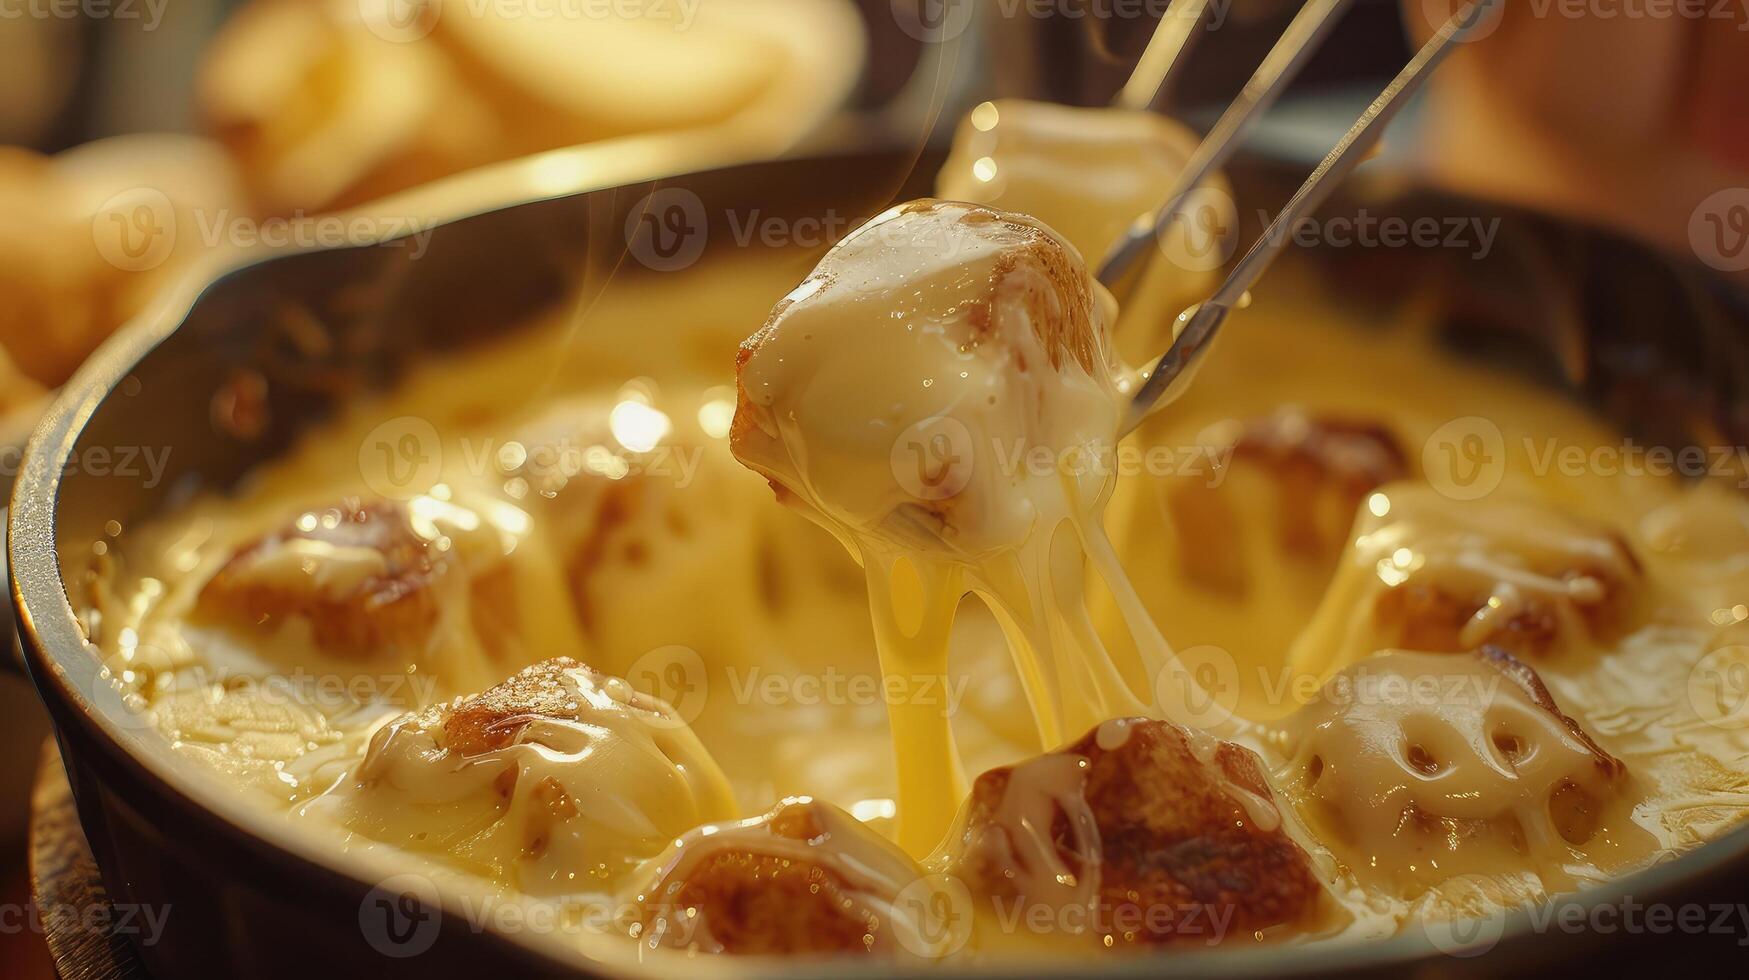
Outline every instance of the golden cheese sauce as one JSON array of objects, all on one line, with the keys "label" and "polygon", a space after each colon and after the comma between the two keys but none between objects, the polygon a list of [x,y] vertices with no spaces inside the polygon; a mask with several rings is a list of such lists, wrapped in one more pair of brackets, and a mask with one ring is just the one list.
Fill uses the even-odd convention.
[{"label": "golden cheese sauce", "polygon": [[[1106,447],[1131,378],[1105,347],[1061,358],[1039,329],[1039,282],[1004,293],[1010,255],[1061,247],[1042,225],[1016,220],[941,244],[903,236],[838,250],[808,279],[803,256],[714,254],[674,282],[628,277],[601,290],[584,311],[461,357],[423,364],[396,391],[358,404],[227,496],[209,495],[101,544],[104,592],[85,618],[113,673],[170,740],[293,819],[332,828],[337,846],[429,857],[523,900],[567,906],[652,901],[653,884],[758,855],[840,884],[851,915],[874,915],[865,948],[981,960],[1045,947],[1078,956],[1080,938],[981,926],[947,945],[906,910],[957,858],[945,842],[973,773],[1014,765],[994,813],[1015,888],[1063,906],[1094,902],[1102,844],[1081,795],[1088,760],[1047,751],[1090,731],[1099,752],[1120,751],[1139,715],[1178,720],[1207,781],[1258,834],[1285,834],[1305,850],[1327,902],[1316,923],[1257,939],[1343,941],[1391,933],[1419,916],[1457,915],[1451,882],[1482,880],[1501,903],[1571,889],[1701,843],[1740,821],[1749,803],[1749,733],[1732,680],[1749,642],[1749,509],[1730,487],[1539,466],[1546,440],[1588,451],[1622,438],[1558,396],[1437,353],[1415,325],[1349,324],[1285,269],[1258,307],[1237,312],[1194,389],[1118,447]],[[1407,450],[1398,474],[1339,506],[1321,495],[1323,539],[1282,543],[1282,500],[1328,487],[1284,482],[1234,433],[1286,405],[1306,417],[1376,422]],[[565,674],[554,715],[524,716],[467,753],[445,727],[473,702],[456,701],[557,655],[605,672]],[[962,430],[975,454],[1005,442],[1109,459],[1109,468],[941,467]],[[1365,676],[1445,682],[1430,702],[1345,696]],[[1485,493],[1453,477],[1448,450],[1477,435],[1492,447]],[[1230,775],[1213,731],[1259,752],[1269,772],[1263,792]],[[740,394],[759,411],[738,429],[734,346],[799,279],[741,368]],[[799,839],[758,814],[804,793],[813,836]],[[625,940],[658,957],[677,919],[620,922]],[[710,915],[684,949],[728,948],[743,924]],[[1085,322],[1109,328],[1109,298],[1056,282]],[[773,503],[769,485],[730,455],[738,450],[832,533]],[[1078,875],[1062,863],[1061,838],[1095,870]],[[350,609],[394,629],[357,637]],[[933,206],[942,230],[976,209]],[[1512,649],[1505,662],[1462,651],[1480,645]],[[1534,686],[1500,663],[1534,666]]]}]

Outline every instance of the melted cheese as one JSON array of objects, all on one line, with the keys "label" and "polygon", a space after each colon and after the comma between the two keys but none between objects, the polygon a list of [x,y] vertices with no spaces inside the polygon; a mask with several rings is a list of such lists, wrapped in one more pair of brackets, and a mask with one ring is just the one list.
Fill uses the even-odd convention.
[{"label": "melted cheese", "polygon": [[[1082,566],[1090,560],[1114,593],[1127,599],[1141,664],[1131,672],[1156,680],[1170,655],[1162,638],[1138,608],[1103,530],[1101,510],[1114,476],[1109,466],[1132,377],[1111,352],[1107,336],[1114,305],[1062,239],[1033,219],[963,205],[919,201],[881,215],[837,245],[744,348],[735,446],[738,458],[782,487],[781,495],[834,532],[864,566],[882,666],[889,675],[945,677],[950,626],[962,595],[979,594],[1003,625],[1044,746],[1110,717],[1151,712],[1152,693],[1139,697],[1095,631],[1086,606]],[[933,704],[892,705],[901,840],[915,854],[926,853],[942,837],[966,787],[946,719]]]},{"label": "melted cheese", "polygon": [[[968,855],[1011,869],[1014,891],[1037,903],[1057,908],[1093,908],[1099,895],[1099,868],[1103,861],[1102,838],[1084,792],[1088,759],[1077,754],[1059,753],[1040,756],[1013,767],[1007,787],[991,818],[991,830],[967,840],[961,860]],[[1059,815],[1067,835],[1060,843],[1057,837]],[[1065,853],[1079,859],[1080,867],[1071,867],[1064,859]]]},{"label": "melted cheese", "polygon": [[1630,820],[1634,796],[1617,764],[1518,681],[1480,655],[1392,652],[1357,664],[1337,676],[1284,728],[1292,760],[1285,778],[1306,801],[1314,829],[1363,879],[1380,880],[1412,897],[1454,875],[1534,873],[1549,891],[1573,887],[1579,879],[1601,874],[1594,861],[1611,867],[1646,856],[1654,839]]},{"label": "melted cheese", "polygon": [[329,542],[295,537],[272,545],[246,557],[237,572],[242,580],[268,588],[298,590],[306,587],[320,593],[349,591],[388,571],[387,562],[381,552],[365,547],[337,545]]},{"label": "melted cheese", "polygon": [[376,734],[357,769],[304,809],[329,814],[360,834],[416,850],[439,850],[508,877],[523,891],[535,895],[608,895],[640,863],[695,826],[734,815],[736,809],[727,780],[697,737],[670,705],[636,693],[626,681],[573,668],[559,675],[567,699],[563,716],[535,714],[518,720],[521,725],[508,745],[469,755],[446,741],[443,723],[455,706],[432,709],[394,721]]}]

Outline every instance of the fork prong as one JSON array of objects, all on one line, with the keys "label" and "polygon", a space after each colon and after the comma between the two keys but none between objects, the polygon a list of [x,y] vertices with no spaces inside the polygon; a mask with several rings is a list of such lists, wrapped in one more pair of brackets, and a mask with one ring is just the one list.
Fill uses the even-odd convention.
[{"label": "fork prong", "polygon": [[1194,373],[1195,364],[1208,347],[1229,312],[1284,249],[1297,222],[1318,208],[1344,177],[1369,156],[1387,125],[1451,52],[1456,43],[1480,23],[1481,15],[1503,0],[1473,0],[1455,15],[1425,44],[1336,144],[1213,295],[1195,308],[1187,324],[1157,363],[1132,401],[1124,431],[1131,431],[1151,410],[1179,396]]},{"label": "fork prong", "polygon": [[1210,0],[1172,0],[1155,29],[1146,48],[1129,78],[1113,101],[1114,107],[1140,110],[1153,110],[1173,74],[1182,65],[1191,40],[1202,21]]},{"label": "fork prong", "polygon": [[1111,248],[1098,269],[1098,279],[1113,289],[1168,229],[1194,190],[1230,158],[1252,123],[1273,104],[1311,58],[1352,0],[1309,0],[1295,17],[1241,91],[1199,145],[1157,211],[1140,217],[1127,234]]}]

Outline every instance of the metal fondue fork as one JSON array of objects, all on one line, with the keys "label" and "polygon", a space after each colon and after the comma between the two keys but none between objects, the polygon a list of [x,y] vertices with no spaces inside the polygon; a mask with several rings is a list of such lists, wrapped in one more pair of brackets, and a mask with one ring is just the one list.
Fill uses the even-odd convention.
[{"label": "metal fondue fork", "polygon": [[[1308,0],[1240,92],[1198,146],[1158,210],[1139,217],[1128,233],[1110,249],[1098,268],[1097,278],[1116,293],[1119,285],[1160,236],[1166,233],[1195,189],[1229,159],[1252,124],[1269,108],[1298,74],[1352,0]],[[1143,70],[1151,67],[1148,58],[1167,31],[1164,21],[1119,100],[1124,105]],[[1193,27],[1202,14],[1200,6],[1189,20]],[[1165,16],[1173,19],[1180,4],[1173,4]],[[1164,84],[1164,76],[1149,90],[1151,102],[1153,89]]]},{"label": "metal fondue fork", "polygon": [[[1312,173],[1212,296],[1187,312],[1189,319],[1166,353],[1156,363],[1131,402],[1122,432],[1129,433],[1157,406],[1168,403],[1183,393],[1202,354],[1207,350],[1227,315],[1286,246],[1298,221],[1318,208],[1343,178],[1369,156],[1386,127],[1409,98],[1415,94],[1459,41],[1480,24],[1485,14],[1503,0],[1474,0],[1449,19],[1372,103]],[[1138,235],[1143,245],[1153,241],[1157,230],[1169,226],[1174,211],[1164,209],[1160,221],[1132,230],[1107,259],[1106,265],[1129,250]],[[1279,44],[1266,61],[1274,59],[1281,48]],[[1106,267],[1102,265],[1100,279],[1106,280]]]},{"label": "metal fondue fork", "polygon": [[1194,33],[1200,25],[1211,0],[1173,0],[1163,15],[1130,77],[1114,99],[1112,105],[1117,108],[1147,110],[1154,108],[1172,74],[1181,65]]}]

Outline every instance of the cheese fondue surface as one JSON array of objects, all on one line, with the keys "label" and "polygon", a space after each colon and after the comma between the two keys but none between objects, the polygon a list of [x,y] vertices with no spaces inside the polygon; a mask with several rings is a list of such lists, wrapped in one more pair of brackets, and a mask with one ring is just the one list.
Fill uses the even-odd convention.
[{"label": "cheese fondue surface", "polygon": [[1437,351],[1417,308],[1357,321],[1287,267],[1232,322],[1189,393],[1124,437],[1117,428],[1138,375],[1117,353],[1138,327],[1087,274],[1081,249],[1038,220],[983,204],[921,201],[877,217],[824,257],[727,249],[678,274],[622,273],[561,314],[466,354],[424,362],[391,391],[358,401],[229,493],[208,493],[95,544],[96,598],[82,615],[115,684],[168,741],[279,818],[322,829],[340,850],[380,853],[578,924],[579,951],[623,948],[657,970],[672,957],[839,954],[968,965],[1177,947],[1366,941],[1495,904],[1536,901],[1632,871],[1720,835],[1749,813],[1749,707],[1749,509],[1732,477],[1692,483],[1559,459],[1606,459],[1626,438],[1560,395]]}]

